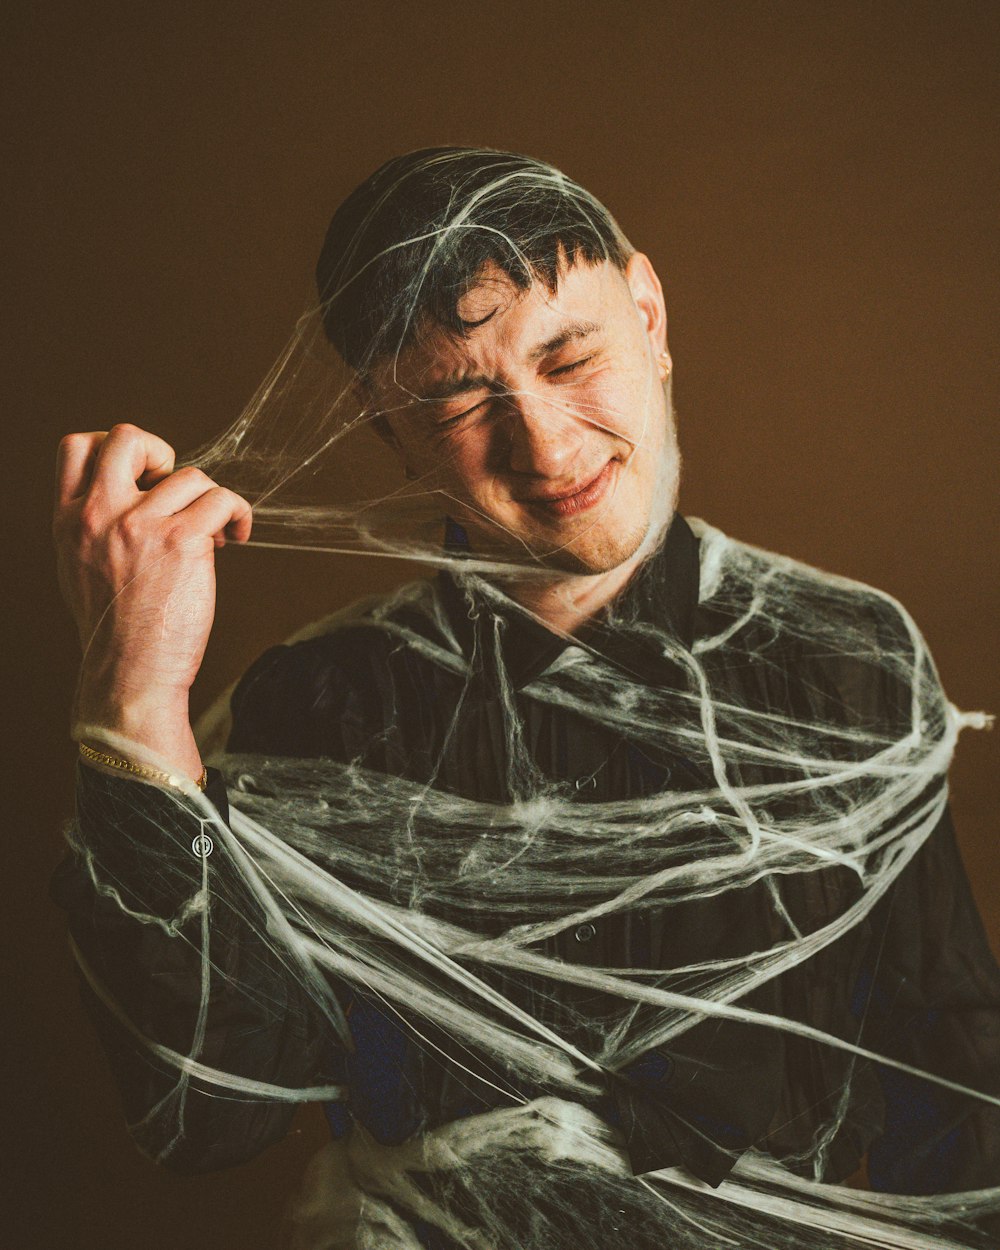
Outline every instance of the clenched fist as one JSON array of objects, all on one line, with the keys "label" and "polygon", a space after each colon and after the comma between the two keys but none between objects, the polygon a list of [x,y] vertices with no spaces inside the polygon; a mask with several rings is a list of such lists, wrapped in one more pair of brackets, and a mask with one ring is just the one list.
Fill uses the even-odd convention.
[{"label": "clenched fist", "polygon": [[60,587],[76,623],[83,654],[74,720],[111,728],[171,759],[175,766],[197,778],[202,767],[190,727],[187,696],[201,664],[214,618],[216,589],[213,552],[228,539],[245,542],[251,530],[251,505],[195,468],[174,469],[174,451],[164,440],[135,426],[121,423],[108,432],[72,433],[61,440],[58,453],[54,530]]}]

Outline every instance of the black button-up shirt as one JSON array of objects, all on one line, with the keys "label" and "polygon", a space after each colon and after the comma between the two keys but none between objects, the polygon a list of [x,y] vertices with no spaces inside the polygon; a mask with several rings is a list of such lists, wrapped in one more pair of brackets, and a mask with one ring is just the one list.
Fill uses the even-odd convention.
[{"label": "black button-up shirt", "polygon": [[[690,759],[643,745],[574,711],[531,698],[531,683],[551,666],[574,664],[576,646],[523,614],[486,612],[447,568],[433,582],[443,615],[471,668],[471,675],[452,671],[364,621],[263,654],[240,681],[232,699],[231,752],[347,760],[484,802],[509,803],[531,782],[511,773],[498,661],[508,675],[530,758],[541,775],[573,789],[583,804],[714,785]],[[593,1105],[623,1130],[636,1172],[681,1164],[714,1185],[750,1145],[787,1157],[809,1153],[818,1125],[840,1121],[825,1151],[825,1180],[838,1181],[853,1172],[866,1154],[873,1187],[900,1192],[945,1192],[1000,1183],[1000,1111],[812,1041],[736,1021],[706,1020],[606,1080]],[[747,996],[743,1004],[797,1020],[972,1087],[1000,1092],[1000,977],[971,898],[947,812],[935,831],[866,920],[808,961]],[[354,1116],[386,1143],[502,1102],[502,1094],[450,1069],[446,1037],[429,1049],[364,995],[341,988],[356,1051],[344,1054],[293,979],[255,936],[246,916],[222,907],[213,918],[213,957],[219,968],[201,1061],[251,1078],[296,1087],[343,1080],[350,1103],[327,1108],[333,1133],[342,1134]],[[80,856],[69,855],[54,875],[53,888],[82,955],[144,1035],[186,1053],[199,994],[196,954],[156,926],[140,924],[94,887]],[[667,969],[771,946],[774,909],[763,884],[658,910],[614,913],[567,929],[544,942],[544,952],[568,962],[608,968]],[[188,1091],[185,1136],[168,1144],[157,1121],[138,1123],[175,1080],[173,1074],[149,1058],[86,986],[85,1000],[108,1052],[138,1144],[177,1170],[199,1171],[238,1163],[284,1134],[293,1111],[282,1104],[214,1099]],[[78,824],[126,902],[141,911],[171,906],[142,871],[144,849],[188,848],[196,831],[156,788],[79,767]],[[688,523],[677,515],[661,547],[619,595],[615,611],[669,630],[687,649],[711,625],[699,605],[699,543]],[[784,664],[734,666],[732,679],[746,703],[808,716],[825,684],[821,657],[802,656],[789,642]],[[594,1054],[618,1004],[590,991],[506,983],[496,982],[551,1026]],[[782,881],[783,903],[806,931],[841,913],[861,888],[850,874],[835,869]],[[686,680],[677,663],[608,625],[602,613],[586,630],[586,641],[633,678],[668,686]],[[214,772],[209,793],[226,817],[227,789]],[[403,600],[394,612],[409,628],[427,628]]]}]

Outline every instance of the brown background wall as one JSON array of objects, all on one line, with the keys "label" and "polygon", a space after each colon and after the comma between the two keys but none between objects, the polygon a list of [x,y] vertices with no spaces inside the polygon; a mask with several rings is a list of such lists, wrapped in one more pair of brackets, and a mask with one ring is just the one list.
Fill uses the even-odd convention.
[{"label": "brown background wall", "polygon": [[[127,1141],[107,1073],[79,1009],[58,914],[44,896],[69,804],[73,753],[66,728],[76,649],[52,581],[48,520],[52,455],[59,434],[135,419],[186,449],[238,413],[309,300],[313,259],[332,208],[374,165],[402,150],[439,142],[487,143],[548,157],[604,199],[665,278],[687,476],[681,506],[732,534],[889,589],[907,604],[929,638],[950,697],[962,708],[1000,709],[996,664],[996,254],[998,6],[992,3],[472,3],[111,3],[22,5],[8,0],[2,14],[10,152],[3,247],[9,275],[3,348],[12,389],[3,411],[10,675],[5,749],[15,810],[7,823],[8,1089],[12,1102],[13,1185],[30,1225],[7,1245],[162,1249],[266,1247],[285,1195],[323,1131],[314,1108],[301,1112],[293,1136],[241,1171],[184,1181],[157,1173]],[[222,557],[220,617],[197,700],[236,676],[263,647],[305,621],[413,571],[386,561],[227,550]],[[975,891],[1000,950],[1000,886],[996,837],[997,735],[965,734],[953,769],[954,809]]]}]

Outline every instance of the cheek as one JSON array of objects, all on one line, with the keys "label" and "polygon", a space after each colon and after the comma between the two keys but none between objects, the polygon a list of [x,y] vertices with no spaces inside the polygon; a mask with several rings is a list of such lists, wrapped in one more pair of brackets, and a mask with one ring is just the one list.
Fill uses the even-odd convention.
[{"label": "cheek", "polygon": [[439,440],[430,453],[429,476],[434,480],[469,498],[481,498],[488,492],[502,432],[487,421],[483,421]]},{"label": "cheek", "polygon": [[601,373],[574,387],[567,397],[568,404],[582,421],[590,422],[596,429],[634,444],[649,418],[651,410],[651,397],[647,371],[637,363],[635,368],[624,367]]}]

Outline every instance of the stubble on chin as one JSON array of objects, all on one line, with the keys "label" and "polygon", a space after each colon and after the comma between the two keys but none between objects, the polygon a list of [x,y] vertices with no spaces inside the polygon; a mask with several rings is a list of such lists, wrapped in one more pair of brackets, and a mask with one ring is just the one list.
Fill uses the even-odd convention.
[{"label": "stubble on chin", "polygon": [[661,481],[659,497],[643,518],[630,525],[625,521],[608,518],[604,525],[599,522],[560,543],[554,543],[551,534],[521,535],[519,540],[513,533],[497,527],[489,537],[481,526],[473,526],[472,546],[481,557],[504,563],[511,561],[529,568],[546,569],[569,575],[581,576],[598,575],[610,572],[635,556],[645,542],[651,554],[666,531],[677,507],[678,483],[676,475],[671,482]]},{"label": "stubble on chin", "polygon": [[608,533],[593,541],[587,540],[577,546],[572,543],[539,556],[539,564],[557,571],[579,575],[596,575],[609,572],[630,559],[639,549],[647,533],[647,527],[643,525],[623,533]]}]

